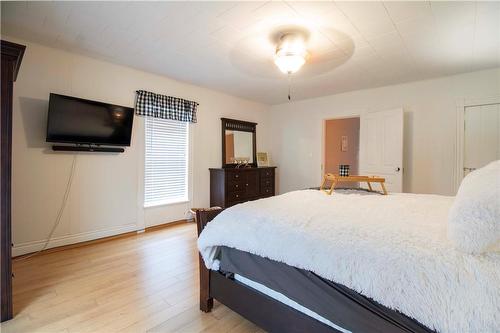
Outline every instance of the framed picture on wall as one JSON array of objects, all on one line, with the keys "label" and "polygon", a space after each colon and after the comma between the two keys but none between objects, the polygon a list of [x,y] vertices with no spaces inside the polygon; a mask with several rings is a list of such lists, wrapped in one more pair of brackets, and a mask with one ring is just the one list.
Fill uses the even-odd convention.
[{"label": "framed picture on wall", "polygon": [[265,167],[269,166],[268,154],[265,152],[257,152],[257,166],[260,167]]},{"label": "framed picture on wall", "polygon": [[341,151],[343,152],[347,152],[348,150],[348,137],[346,136],[342,136],[341,139]]}]

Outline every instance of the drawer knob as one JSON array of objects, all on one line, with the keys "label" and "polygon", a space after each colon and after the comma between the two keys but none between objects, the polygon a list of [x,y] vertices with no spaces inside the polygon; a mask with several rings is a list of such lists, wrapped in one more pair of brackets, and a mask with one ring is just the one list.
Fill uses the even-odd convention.
[{"label": "drawer knob", "polygon": [[236,176],[235,174],[235,178],[239,178],[239,177],[238,173]]},{"label": "drawer knob", "polygon": [[236,197],[237,198],[240,196],[237,194]]},{"label": "drawer knob", "polygon": [[248,182],[247,184],[246,182],[246,186],[249,186]]},{"label": "drawer knob", "polygon": [[240,186],[237,184],[234,186],[237,188]]},{"label": "drawer knob", "polygon": [[269,193],[269,189],[267,189],[266,192]]}]

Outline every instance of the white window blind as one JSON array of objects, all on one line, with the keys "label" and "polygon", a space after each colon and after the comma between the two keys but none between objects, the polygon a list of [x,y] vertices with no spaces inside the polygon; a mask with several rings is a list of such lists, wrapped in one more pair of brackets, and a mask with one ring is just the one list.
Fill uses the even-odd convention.
[{"label": "white window blind", "polygon": [[145,194],[144,205],[147,207],[184,201],[188,200],[188,123],[172,120],[149,117],[145,119],[145,132],[146,136],[145,145]]}]

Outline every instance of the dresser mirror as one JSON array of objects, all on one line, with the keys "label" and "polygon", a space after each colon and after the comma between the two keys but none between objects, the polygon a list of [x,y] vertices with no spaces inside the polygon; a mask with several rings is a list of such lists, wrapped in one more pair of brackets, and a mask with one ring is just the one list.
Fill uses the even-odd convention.
[{"label": "dresser mirror", "polygon": [[225,118],[221,118],[222,124],[222,166],[232,168],[230,167],[256,166],[256,123],[249,122]]}]

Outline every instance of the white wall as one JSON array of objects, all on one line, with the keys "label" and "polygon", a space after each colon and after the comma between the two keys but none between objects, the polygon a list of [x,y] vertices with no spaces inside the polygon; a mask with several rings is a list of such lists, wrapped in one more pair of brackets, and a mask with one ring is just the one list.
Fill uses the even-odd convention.
[{"label": "white wall", "polygon": [[147,226],[183,219],[190,207],[207,207],[209,203],[209,167],[221,167],[220,117],[235,118],[259,123],[257,130],[257,144],[259,150],[267,150],[266,125],[269,108],[264,105],[233,97],[207,89],[183,83],[160,76],[19,40],[14,38],[5,39],[28,45],[14,90],[13,139],[13,225],[14,255],[30,252],[38,249],[46,238],[53,224],[63,196],[73,155],[66,153],[53,153],[45,142],[46,120],[49,93],[53,92],[133,107],[135,90],[142,89],[192,100],[199,102],[198,123],[191,126],[192,149],[191,172],[191,204],[181,204],[142,209],[143,181],[144,133],[143,119],[137,116],[134,121],[132,144],[124,154],[78,154],[75,178],[67,206],[51,247],[141,229]]},{"label": "white wall", "polygon": [[54,222],[68,178],[72,158],[71,154],[53,153],[45,141],[46,117],[49,93],[53,92],[129,106],[133,106],[135,90],[142,89],[199,101],[198,123],[191,126],[192,150],[190,181],[191,204],[182,204],[142,209],[144,141],[143,118],[135,117],[132,144],[124,154],[78,154],[76,174],[68,204],[51,246],[61,245],[141,229],[148,226],[184,218],[189,207],[204,207],[209,205],[209,167],[220,167],[221,161],[220,116],[258,122],[257,151],[268,151],[278,169],[279,192],[319,185],[321,174],[323,120],[341,116],[347,116],[404,106],[405,110],[405,191],[424,193],[454,194],[453,170],[455,162],[456,110],[457,101],[467,98],[500,96],[500,69],[484,71],[431,80],[352,92],[269,107],[156,75],[11,38],[5,38],[28,46],[14,90],[13,142],[13,225],[14,255],[34,251],[41,246]]},{"label": "white wall", "polygon": [[456,137],[457,103],[465,99],[500,96],[500,68],[436,79],[352,92],[278,105],[271,107],[271,119],[273,137],[271,149],[275,163],[278,167],[279,187],[281,193],[292,190],[320,185],[322,156],[322,131],[324,119],[354,115],[359,115],[365,112],[376,111],[401,107],[405,109],[404,159],[404,191],[409,192],[454,195],[454,177]]}]

